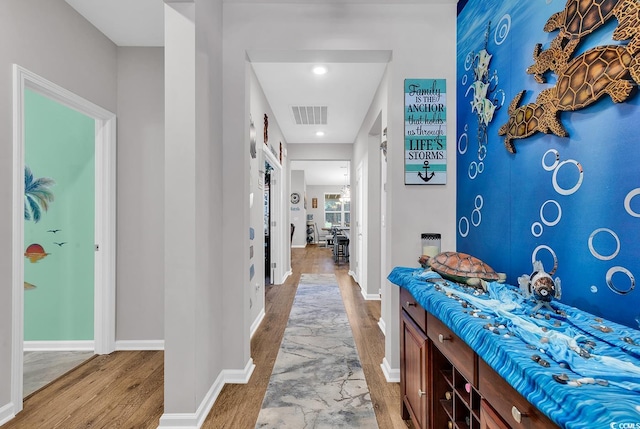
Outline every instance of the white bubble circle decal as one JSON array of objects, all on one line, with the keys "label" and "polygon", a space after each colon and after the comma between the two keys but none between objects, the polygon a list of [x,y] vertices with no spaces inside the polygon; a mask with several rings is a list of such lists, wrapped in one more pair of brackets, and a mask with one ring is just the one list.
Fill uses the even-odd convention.
[{"label": "white bubble circle decal", "polygon": [[640,195],[640,188],[636,188],[628,193],[625,198],[624,203],[625,210],[632,216],[635,217],[640,217],[640,213],[633,211],[631,207],[631,201],[635,196]]},{"label": "white bubble circle decal", "polygon": [[[547,201],[543,203],[540,209],[540,217],[542,222],[547,226],[554,226],[558,224],[562,216],[562,210],[560,205],[557,201],[553,200],[547,200]],[[553,221],[547,220],[544,216],[544,210],[545,206],[550,203],[556,205],[557,211],[557,215],[556,219],[552,220]]]},{"label": "white bubble circle decal", "polygon": [[[584,172],[582,167],[580,163],[574,160],[567,160],[559,163],[558,167],[554,169],[552,181],[554,189],[561,195],[570,195],[574,193],[579,189],[581,185],[583,180]],[[576,166],[579,173],[579,177],[577,183],[571,188],[567,189],[561,188],[557,182],[557,174],[561,167],[566,164],[572,164]]]},{"label": "white bubble circle decal", "polygon": [[474,161],[472,161],[469,166],[468,174],[470,179],[472,179],[472,180],[476,178],[478,173],[478,164]]},{"label": "white bubble circle decal", "polygon": [[[555,149],[550,149],[543,155],[542,160],[542,166],[544,170],[548,171],[552,171],[558,166],[560,158],[559,152]],[[545,164],[545,160],[550,152],[552,155],[553,153],[555,158],[553,164],[549,165]]]},{"label": "white bubble circle decal", "polygon": [[[468,148],[468,143],[469,139],[467,134],[466,132],[462,134],[461,134],[458,140],[458,151],[461,155],[465,154]],[[462,146],[462,145],[464,142],[464,150]]]},{"label": "white bubble circle decal", "polygon": [[477,208],[473,210],[471,216],[471,221],[474,227],[478,227],[480,224],[482,220],[481,210],[477,209]]},{"label": "white bubble circle decal", "polygon": [[[593,231],[590,235],[588,241],[588,246],[590,251],[593,256],[600,260],[606,261],[615,258],[618,254],[620,250],[620,241],[616,233],[611,230],[607,228],[600,228]],[[598,252],[593,245],[593,241],[596,235],[600,233],[608,233],[615,239],[616,243],[616,250],[609,255],[603,255]]]},{"label": "white bubble circle decal", "polygon": [[497,45],[501,45],[504,42],[510,31],[511,23],[511,18],[509,14],[505,14],[500,20],[497,25],[494,35],[494,40]]},{"label": "white bubble circle decal", "polygon": [[543,227],[541,223],[539,222],[534,222],[531,227],[531,232],[534,237],[539,237],[541,236],[543,231]]},{"label": "white bubble circle decal", "polygon": [[474,203],[474,207],[477,209],[482,209],[483,205],[483,199],[482,195],[477,195],[475,198]]},{"label": "white bubble circle decal", "polygon": [[[614,266],[607,271],[606,278],[606,282],[608,287],[615,293],[621,295],[625,295],[632,291],[635,287],[635,279],[632,273],[627,269],[623,267],[619,266]],[[627,290],[623,290],[616,287],[613,283],[613,275],[619,272],[625,274],[629,277],[630,285]]]},{"label": "white bubble circle decal", "polygon": [[479,146],[478,151],[478,158],[481,162],[482,161],[486,158],[487,152],[487,146],[484,144],[483,144]]},{"label": "white bubble circle decal", "polygon": [[[546,245],[540,245],[536,247],[532,253],[532,258],[531,260],[532,264],[537,260],[541,260],[537,258],[538,251],[543,250],[543,249],[548,251],[551,255],[553,259],[554,263],[554,268],[557,264],[557,257],[553,249]],[[545,269],[546,269],[548,273],[550,269],[547,266]]]},{"label": "white bubble circle decal", "polygon": [[590,291],[593,293],[597,293],[598,291],[598,290],[597,286],[593,285],[590,287]]},{"label": "white bubble circle decal", "polygon": [[[467,218],[465,217],[461,217],[458,224],[458,229],[459,233],[462,237],[466,237],[468,235],[470,228],[469,222]],[[466,224],[465,228],[466,228],[463,233],[463,224]]]}]

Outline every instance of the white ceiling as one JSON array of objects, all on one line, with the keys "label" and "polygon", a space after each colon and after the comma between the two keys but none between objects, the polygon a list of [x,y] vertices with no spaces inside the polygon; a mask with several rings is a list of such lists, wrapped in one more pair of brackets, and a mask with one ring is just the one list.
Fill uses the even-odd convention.
[{"label": "white ceiling", "polygon": [[[321,63],[328,68],[327,74],[319,76],[312,73],[312,69],[315,63],[301,62],[296,63],[272,62],[253,62],[252,65],[287,143],[353,143],[355,139],[385,70],[386,63]],[[292,111],[292,106],[327,106],[327,125],[296,125]],[[321,137],[316,136],[316,131],[324,131],[325,135]]]},{"label": "white ceiling", "polygon": [[164,46],[164,0],[64,0],[118,46]]},{"label": "white ceiling", "polygon": [[[293,52],[273,51],[269,52],[249,52],[249,58],[285,140],[289,143],[353,143],[373,98],[390,57],[390,51],[315,51]],[[164,0],[64,0],[118,46],[164,46]],[[308,184],[344,184],[344,174],[339,167],[325,161],[320,163],[304,162],[304,169]],[[327,126],[296,125],[291,106],[327,106]],[[341,3],[389,3],[438,2],[443,0],[326,0]],[[316,76],[311,71],[312,67],[319,63],[326,65],[329,71],[326,75]],[[291,3],[312,3],[318,0],[286,0]],[[326,134],[319,138],[315,133],[320,130]],[[263,2],[267,0],[242,0],[246,2]],[[325,178],[325,183],[320,183],[321,178]]]}]

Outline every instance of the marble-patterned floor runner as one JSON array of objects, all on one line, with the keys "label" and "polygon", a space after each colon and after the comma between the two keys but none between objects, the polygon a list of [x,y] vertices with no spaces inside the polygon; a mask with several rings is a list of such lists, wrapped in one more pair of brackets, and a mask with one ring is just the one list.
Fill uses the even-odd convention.
[{"label": "marble-patterned floor runner", "polygon": [[369,393],[335,275],[331,274],[302,274],[289,319],[255,428],[335,429],[340,428],[378,428]]},{"label": "marble-patterned floor runner", "polygon": [[92,357],[95,353],[91,351],[25,351],[23,365],[23,397],[26,397]]}]

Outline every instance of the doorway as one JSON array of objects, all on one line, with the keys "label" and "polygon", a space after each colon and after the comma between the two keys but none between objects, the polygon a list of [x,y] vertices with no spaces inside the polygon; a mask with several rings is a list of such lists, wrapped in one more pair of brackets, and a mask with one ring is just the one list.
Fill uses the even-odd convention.
[{"label": "doorway", "polygon": [[272,284],[273,278],[272,274],[271,239],[271,185],[271,172],[273,168],[269,163],[265,161],[264,197],[264,256],[265,264],[264,268],[265,278],[265,285],[269,285]]},{"label": "doorway", "polygon": [[[92,350],[98,354],[109,353],[115,349],[115,115],[39,76],[14,64],[14,136],[13,261],[13,322],[11,396],[14,415],[22,410],[25,339],[41,338],[31,345],[39,349]],[[34,157],[29,139],[37,136],[37,126],[30,122],[33,108],[39,103],[76,117],[85,129],[82,133],[89,138],[90,147],[83,147],[78,159],[68,160],[70,153],[55,154],[57,148],[46,142],[37,150],[47,153]],[[68,317],[77,303],[66,300],[56,306],[63,306],[63,314],[54,324],[55,317],[50,315],[39,321],[28,314],[25,305],[32,306],[36,300],[41,309],[46,307],[46,302],[70,294],[75,299],[82,295],[82,322]],[[55,216],[47,211],[56,202],[70,201],[67,214],[79,211],[91,214],[81,220]],[[80,290],[63,290],[53,287],[56,280],[64,287],[70,284],[84,284]],[[46,169],[63,160],[70,161],[64,172]],[[83,271],[80,278],[64,278],[71,272]],[[61,270],[71,262],[78,262],[80,267]],[[31,295],[25,301],[25,293],[41,292],[46,297]],[[78,323],[90,326],[76,330],[71,327]],[[32,170],[34,165],[45,174]],[[56,333],[51,327],[63,328]],[[57,179],[60,186],[53,191]],[[61,339],[60,332],[65,330],[66,334]],[[90,201],[88,205],[82,206],[84,200]],[[79,249],[81,254],[72,254]],[[71,152],[79,150],[76,146]]]},{"label": "doorway", "polygon": [[264,239],[265,257],[265,285],[283,283],[286,276],[284,270],[284,254],[285,250],[284,247],[288,236],[283,234],[289,234],[289,228],[282,228],[286,223],[284,219],[284,211],[282,208],[283,200],[282,195],[283,191],[282,186],[282,182],[283,168],[276,156],[264,145],[262,153],[264,158],[265,177],[264,184],[264,228],[265,234]]}]

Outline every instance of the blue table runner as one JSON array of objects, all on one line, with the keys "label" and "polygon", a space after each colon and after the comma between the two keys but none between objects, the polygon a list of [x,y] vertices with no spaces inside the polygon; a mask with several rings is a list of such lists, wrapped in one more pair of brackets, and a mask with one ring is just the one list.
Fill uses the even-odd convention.
[{"label": "blue table runner", "polygon": [[437,273],[419,268],[395,267],[388,277],[389,281],[408,290],[425,310],[437,317],[444,323],[525,398],[562,428],[579,429],[640,429],[640,331],[601,318],[558,302],[551,302],[559,314],[542,308],[535,316],[530,313],[536,303],[524,298],[515,286],[494,282],[489,284],[486,292],[442,279]]}]

